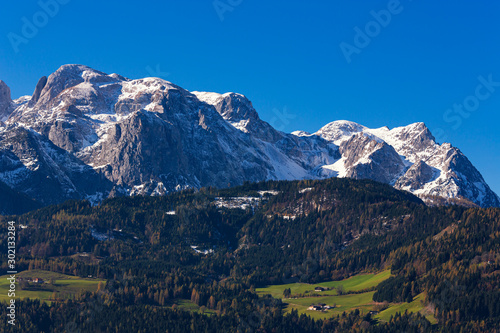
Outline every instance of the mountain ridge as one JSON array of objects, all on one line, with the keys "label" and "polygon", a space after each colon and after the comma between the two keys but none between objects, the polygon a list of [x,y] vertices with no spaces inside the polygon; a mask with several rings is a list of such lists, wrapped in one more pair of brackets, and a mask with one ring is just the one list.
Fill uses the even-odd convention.
[{"label": "mountain ridge", "polygon": [[[108,196],[125,195],[161,195],[181,189],[208,186],[226,187],[247,181],[309,179],[339,177],[366,178],[383,182],[418,195],[434,195],[452,198],[463,197],[483,207],[500,206],[500,200],[465,155],[449,144],[438,144],[424,123],[417,123],[402,127],[373,129],[348,121],[331,122],[312,134],[304,132],[282,133],[261,119],[248,98],[237,93],[190,92],[168,81],[157,78],[129,79],[117,74],[107,74],[83,65],[64,65],[50,75],[39,80],[32,96],[11,100],[9,87],[0,81],[0,139],[0,179],[12,189],[27,195],[43,204],[50,204],[68,199],[88,199],[95,204]],[[47,195],[45,188],[53,188],[57,195]],[[14,133],[20,139],[14,144],[11,137]]]}]

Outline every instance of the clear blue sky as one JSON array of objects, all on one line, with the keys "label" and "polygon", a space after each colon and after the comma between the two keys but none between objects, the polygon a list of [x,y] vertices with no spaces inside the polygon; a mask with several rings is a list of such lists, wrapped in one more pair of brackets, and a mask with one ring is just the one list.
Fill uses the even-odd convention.
[{"label": "clear blue sky", "polygon": [[[395,127],[419,121],[424,121],[433,132],[442,131],[439,138],[459,147],[477,167],[494,190],[500,194],[500,139],[498,135],[500,119],[500,87],[478,88],[480,76],[500,83],[500,2],[443,1],[401,0],[398,7],[393,1],[305,1],[218,0],[219,14],[214,7],[214,1],[105,1],[59,0],[66,3],[49,15],[44,15],[37,1],[3,2],[0,17],[0,78],[10,86],[14,97],[31,94],[39,77],[50,74],[62,64],[79,63],[110,73],[115,72],[131,78],[139,78],[156,74],[189,90],[243,93],[250,98],[263,119],[288,132],[299,129],[314,132],[328,122],[341,119],[351,120],[369,127]],[[364,32],[367,27],[371,36],[369,44],[359,38],[356,53],[352,53],[348,64],[340,46],[342,42],[355,46],[355,26]],[[392,9],[390,22],[376,26],[371,11],[378,11]],[[469,104],[468,111],[447,110],[465,101]],[[40,25],[36,32],[23,29],[24,21]],[[13,46],[11,41],[13,34],[26,39]]]}]

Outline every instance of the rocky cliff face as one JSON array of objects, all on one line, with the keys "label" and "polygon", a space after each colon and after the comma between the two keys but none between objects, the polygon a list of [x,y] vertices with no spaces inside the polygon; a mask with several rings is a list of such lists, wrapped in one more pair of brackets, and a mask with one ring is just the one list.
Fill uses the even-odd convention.
[{"label": "rocky cliff face", "polygon": [[0,121],[4,121],[7,120],[10,114],[13,110],[13,103],[11,99],[11,94],[10,89],[4,82],[0,80]]},{"label": "rocky cliff face", "polygon": [[358,179],[370,179],[385,183],[393,183],[395,176],[400,174],[405,168],[402,158],[397,153],[394,148],[384,142],[380,142],[367,136],[360,134],[355,134],[349,139],[343,142],[340,147],[340,153],[342,154],[344,165],[346,172],[345,176]]},{"label": "rocky cliff face", "polygon": [[116,74],[109,75],[81,65],[65,65],[49,76],[40,79],[31,97],[25,97],[12,101],[9,88],[0,80],[0,116],[5,121],[0,123],[0,178],[7,186],[44,204],[56,203],[68,199],[88,199],[96,203],[109,196],[142,194],[160,195],[187,187],[215,186],[219,187],[269,179],[288,179],[321,178],[334,176],[375,179],[415,193],[432,193],[445,196],[463,196],[483,206],[499,205],[498,198],[489,188],[475,168],[455,147],[437,144],[424,124],[416,124],[391,130],[386,128],[373,130],[351,122],[333,122],[312,135],[302,132],[287,134],[276,130],[261,119],[249,100],[243,95],[232,93],[222,94],[188,91],[167,81],[156,78],[131,80]]},{"label": "rocky cliff face", "polygon": [[[398,179],[395,185],[396,188],[407,188],[412,191],[418,190],[423,188],[425,184],[433,180],[435,173],[432,167],[426,164],[424,161],[420,160],[412,165],[406,172],[403,176]],[[438,172],[440,170],[435,170]]]},{"label": "rocky cliff face", "polygon": [[87,198],[95,202],[105,198],[105,193],[112,189],[112,184],[90,167],[79,160],[75,156],[56,146],[48,139],[29,129],[20,127],[9,127],[2,134],[0,141],[0,162],[1,167],[0,178],[11,188],[28,196],[45,205],[57,203],[70,199]]}]

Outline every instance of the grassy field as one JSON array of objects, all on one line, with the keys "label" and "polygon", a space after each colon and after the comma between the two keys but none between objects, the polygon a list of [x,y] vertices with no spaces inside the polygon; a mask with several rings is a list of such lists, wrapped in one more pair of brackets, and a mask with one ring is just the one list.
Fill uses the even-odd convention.
[{"label": "grassy field", "polygon": [[387,279],[391,276],[390,270],[386,270],[376,274],[360,274],[341,281],[335,281],[320,283],[320,286],[329,287],[329,288],[336,287],[342,285],[346,291],[358,291],[370,288],[375,287],[383,281]]},{"label": "grassy field", "polygon": [[[338,315],[345,311],[348,312],[358,309],[362,312],[365,313],[373,309],[373,303],[372,299],[374,291],[371,292],[369,292],[358,294],[353,294],[338,296],[311,297],[292,299],[286,299],[286,311],[290,313],[292,309],[298,310],[299,314],[305,313],[316,319],[323,319]],[[324,312],[306,310],[311,304],[323,303],[331,306],[335,305],[335,308]]]},{"label": "grassy field", "polygon": [[420,293],[422,294],[417,295],[411,303],[407,303],[393,304],[387,309],[379,313],[379,314],[374,317],[383,321],[389,321],[391,317],[395,315],[398,312],[403,313],[406,311],[414,313],[419,312],[424,315],[425,315],[428,320],[433,324],[438,323],[433,315],[433,314],[426,309],[423,303],[425,298],[425,293]]},{"label": "grassy field", "polygon": [[[192,312],[202,313],[199,306],[194,303],[190,300],[183,299],[179,299],[173,302],[181,309]],[[217,313],[213,310],[206,308],[203,314],[208,315],[216,314]]]},{"label": "grassy field", "polygon": [[323,295],[333,296],[338,294],[335,290],[329,290],[321,292],[316,292],[313,290],[317,287],[330,288],[332,289],[342,285],[346,292],[353,291],[358,291],[374,287],[391,276],[389,269],[377,274],[360,274],[341,281],[333,281],[320,283],[316,284],[296,283],[280,285],[274,285],[263,288],[258,288],[257,292],[261,294],[269,294],[275,298],[283,298],[283,291],[289,287],[292,295],[298,294]]},{"label": "grassy field", "polygon": [[[75,294],[82,290],[89,291],[96,291],[98,287],[99,281],[105,283],[105,280],[86,278],[82,278],[53,272],[40,270],[34,270],[30,271],[24,271],[15,275],[19,278],[42,278],[46,283],[40,285],[41,290],[34,290],[36,288],[31,288],[32,290],[22,290],[18,282],[16,285],[16,298],[25,299],[23,298],[39,299],[50,304],[52,300],[53,293],[56,292],[57,297],[61,297]],[[188,311],[201,313],[200,307],[189,300],[179,299],[172,302],[171,307],[174,303],[181,309]],[[9,286],[8,275],[0,276],[0,302],[9,300],[8,293]],[[208,315],[215,314],[215,311],[206,308],[203,313]],[[50,279],[55,279],[54,285],[50,284]]]},{"label": "grassy field", "polygon": [[[56,297],[61,298],[76,294],[81,290],[88,291],[96,291],[98,287],[99,281],[105,283],[105,280],[95,279],[86,279],[47,271],[37,270],[30,271],[24,271],[17,274],[16,277],[28,278],[32,278],[36,277],[41,278],[47,283],[31,287],[26,290],[21,290],[21,287],[19,283],[16,284],[16,298],[24,299],[25,298],[38,299],[50,303],[54,292],[56,293]],[[0,276],[0,301],[4,301],[8,300],[9,281],[7,279],[8,275]],[[53,285],[49,283],[51,279],[55,279],[55,283]]]},{"label": "grassy field", "polygon": [[15,275],[19,278],[41,278],[46,281],[48,281],[52,278],[59,280],[74,279],[78,279],[78,277],[63,274],[59,273],[41,270],[27,270],[25,271],[19,272],[19,273]]},{"label": "grassy field", "polygon": [[[373,301],[373,295],[376,291],[370,291],[357,294],[338,295],[334,288],[342,286],[346,292],[356,292],[375,287],[380,283],[391,276],[389,269],[376,274],[360,274],[341,281],[333,281],[316,284],[297,283],[282,285],[272,285],[265,288],[259,288],[255,291],[261,295],[269,294],[275,298],[282,299],[285,304],[285,309],[288,313],[293,309],[298,310],[299,314],[306,314],[316,319],[323,319],[338,315],[345,311],[346,313],[359,309],[362,313],[366,313],[375,309],[376,305]],[[423,301],[425,297],[424,293],[416,296],[411,303],[406,303],[390,304],[389,308],[379,313],[374,317],[382,321],[387,321],[397,312],[419,312],[425,315],[431,323],[435,323],[436,321],[433,315],[424,306]],[[306,310],[311,305],[320,303],[336,307],[325,312]],[[291,290],[292,298],[283,299],[283,291],[288,288]],[[314,289],[319,286],[332,289],[321,292],[315,292]],[[307,297],[302,297],[294,298],[293,295],[303,294]]]}]

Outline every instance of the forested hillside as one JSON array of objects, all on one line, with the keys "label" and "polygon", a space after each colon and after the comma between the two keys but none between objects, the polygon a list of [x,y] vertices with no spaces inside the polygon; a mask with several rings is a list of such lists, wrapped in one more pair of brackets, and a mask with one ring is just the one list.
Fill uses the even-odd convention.
[{"label": "forested hillside", "polygon": [[[328,180],[254,183],[223,190],[204,188],[197,192],[188,190],[161,197],[126,197],[110,199],[95,207],[84,201],[70,201],[60,205],[47,207],[20,216],[2,217],[3,232],[0,247],[7,248],[7,221],[15,221],[17,228],[17,265],[19,271],[38,269],[83,277],[104,279],[108,282],[98,290],[54,299],[50,305],[36,300],[18,302],[18,324],[27,332],[165,332],[168,326],[168,332],[332,332],[371,331],[375,332],[468,331],[492,331],[500,328],[500,294],[498,290],[500,279],[500,209],[465,208],[460,206],[429,207],[413,195],[376,182],[333,178]],[[323,320],[316,320],[295,312],[284,314],[284,300],[256,294],[255,289],[263,286],[299,282],[316,283],[343,279],[360,273],[377,272],[390,268],[393,275],[375,288],[373,302],[410,303],[419,293],[425,295],[425,305],[438,321],[434,326],[420,314],[401,314],[384,323],[361,309]],[[5,252],[2,253],[2,275],[7,271]],[[182,305],[186,302],[196,307],[196,312]]]}]

